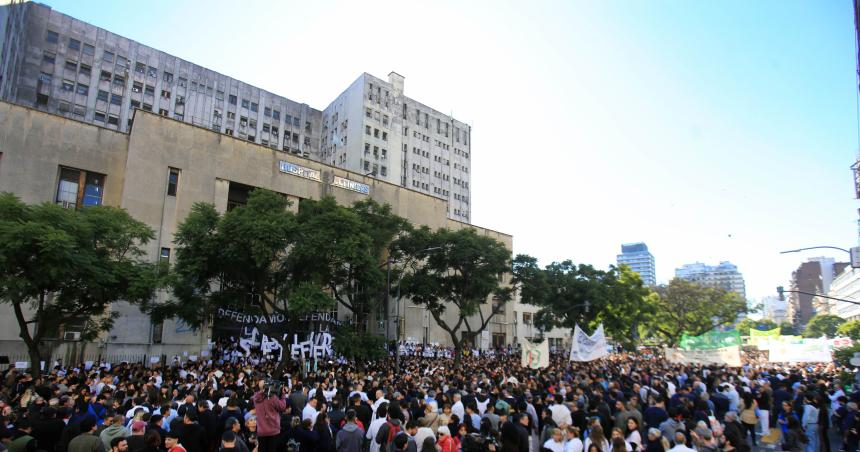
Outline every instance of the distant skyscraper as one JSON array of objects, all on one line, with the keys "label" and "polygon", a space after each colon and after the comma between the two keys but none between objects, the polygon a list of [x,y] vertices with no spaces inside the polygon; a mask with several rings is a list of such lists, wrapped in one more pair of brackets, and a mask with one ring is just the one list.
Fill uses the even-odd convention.
[{"label": "distant skyscraper", "polygon": [[639,274],[644,284],[650,286],[656,285],[655,261],[654,256],[650,253],[646,244],[642,242],[621,245],[621,254],[617,255],[617,261],[618,265],[626,265]]},{"label": "distant skyscraper", "polygon": [[745,283],[742,274],[738,271],[736,266],[727,261],[722,261],[718,266],[712,266],[701,263],[686,264],[675,270],[675,277],[697,283],[704,286],[720,288],[737,293],[745,299]]}]

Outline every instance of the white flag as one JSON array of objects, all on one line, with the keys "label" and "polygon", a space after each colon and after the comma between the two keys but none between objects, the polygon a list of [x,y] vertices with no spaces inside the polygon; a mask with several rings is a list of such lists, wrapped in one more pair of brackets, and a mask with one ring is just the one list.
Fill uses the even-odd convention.
[{"label": "white flag", "polygon": [[545,368],[550,365],[548,341],[545,340],[538,344],[533,343],[525,339],[521,341],[522,352],[521,365],[524,367],[534,369]]},{"label": "white flag", "polygon": [[589,336],[576,324],[572,340],[570,356],[570,361],[576,361],[583,362],[592,361],[603,357],[609,354],[602,323],[596,330],[593,335]]}]

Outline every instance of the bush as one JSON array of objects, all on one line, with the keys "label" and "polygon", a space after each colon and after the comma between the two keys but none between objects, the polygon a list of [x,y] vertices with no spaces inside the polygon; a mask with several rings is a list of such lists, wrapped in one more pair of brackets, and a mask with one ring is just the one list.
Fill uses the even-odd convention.
[{"label": "bush", "polygon": [[382,359],[388,356],[386,345],[385,338],[377,335],[361,334],[348,327],[342,327],[335,333],[332,346],[336,354],[341,355],[347,359],[364,360],[369,360]]},{"label": "bush", "polygon": [[856,367],[850,364],[850,360],[853,358],[854,354],[860,352],[860,343],[853,345],[849,347],[837,348],[833,350],[833,355],[834,359],[838,364],[843,366],[847,368],[852,368]]}]

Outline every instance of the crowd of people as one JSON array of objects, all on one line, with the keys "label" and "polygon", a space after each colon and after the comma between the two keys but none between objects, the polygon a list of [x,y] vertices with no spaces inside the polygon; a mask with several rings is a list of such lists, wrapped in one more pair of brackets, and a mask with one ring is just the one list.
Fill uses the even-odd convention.
[{"label": "crowd of people", "polygon": [[245,359],[230,348],[215,347],[209,359],[190,362],[171,361],[167,366],[124,362],[87,368],[57,365],[36,377],[12,366],[0,378],[0,447],[12,452],[511,452],[629,452],[748,451],[764,442],[770,447],[799,452],[831,451],[831,437],[837,437],[844,452],[857,452],[860,441],[860,392],[844,390],[835,365],[780,367],[758,364],[740,368],[671,364],[657,354],[615,354],[589,363],[568,362],[566,354],[553,354],[549,367],[537,370],[520,366],[520,358],[511,348],[489,354],[463,356],[460,360],[414,348],[395,365],[394,359],[363,363],[341,359],[317,362],[313,368],[296,364],[279,367],[274,361],[259,358]]}]

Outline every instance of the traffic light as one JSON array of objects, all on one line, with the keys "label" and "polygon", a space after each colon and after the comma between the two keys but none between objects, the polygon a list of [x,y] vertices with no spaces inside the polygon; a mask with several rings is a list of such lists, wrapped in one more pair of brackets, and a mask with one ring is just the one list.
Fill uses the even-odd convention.
[{"label": "traffic light", "polygon": [[784,290],[783,286],[779,286],[775,289],[777,289],[778,296],[780,301],[784,301],[785,300],[784,295]]}]

